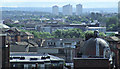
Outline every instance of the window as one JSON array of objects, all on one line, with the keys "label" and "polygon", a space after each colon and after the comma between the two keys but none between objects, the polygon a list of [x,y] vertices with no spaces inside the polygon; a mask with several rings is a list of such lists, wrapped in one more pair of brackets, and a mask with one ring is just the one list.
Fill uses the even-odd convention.
[{"label": "window", "polygon": [[56,45],[55,41],[54,44],[55,45]]},{"label": "window", "polygon": [[66,45],[71,45],[71,43],[63,43]]},{"label": "window", "polygon": [[63,45],[63,43],[60,43],[60,45]]}]

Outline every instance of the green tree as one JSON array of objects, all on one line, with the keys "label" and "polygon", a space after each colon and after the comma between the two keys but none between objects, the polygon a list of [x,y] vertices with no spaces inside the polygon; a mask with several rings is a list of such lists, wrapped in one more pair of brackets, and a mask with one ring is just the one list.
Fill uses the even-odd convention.
[{"label": "green tree", "polygon": [[69,29],[67,30],[57,30],[52,34],[57,38],[84,38],[84,34],[81,29]]},{"label": "green tree", "polygon": [[[85,34],[85,40],[87,40],[91,38],[92,37],[94,37],[94,31],[86,31]],[[102,37],[106,36],[103,32],[99,32],[99,36]]]},{"label": "green tree", "polygon": [[105,37],[106,36],[105,33],[101,32],[100,31],[99,36],[104,36]]}]

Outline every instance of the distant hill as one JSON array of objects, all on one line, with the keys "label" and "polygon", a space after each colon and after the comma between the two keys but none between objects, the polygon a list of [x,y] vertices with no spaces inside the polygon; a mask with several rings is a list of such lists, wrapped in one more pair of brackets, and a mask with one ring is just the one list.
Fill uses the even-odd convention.
[{"label": "distant hill", "polygon": [[[2,11],[34,11],[47,12],[51,12],[52,10],[52,8],[50,7],[2,7]],[[118,9],[116,8],[83,8],[83,12],[97,11],[111,13],[117,13],[118,11]],[[62,8],[59,8],[59,11],[62,12]],[[75,8],[73,8],[73,12],[75,12]]]}]

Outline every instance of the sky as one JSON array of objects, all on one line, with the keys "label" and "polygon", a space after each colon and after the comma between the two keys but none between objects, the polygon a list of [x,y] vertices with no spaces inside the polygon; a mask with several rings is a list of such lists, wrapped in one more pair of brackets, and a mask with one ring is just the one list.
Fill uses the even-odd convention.
[{"label": "sky", "polygon": [[0,1],[7,2],[118,2],[120,0],[0,0]]},{"label": "sky", "polygon": [[57,6],[61,7],[65,5],[68,4],[74,5],[72,6],[75,7],[75,5],[80,3],[81,4],[82,4],[84,8],[117,8],[117,5],[119,0],[0,0],[0,3],[3,3],[1,4],[0,5],[0,7],[51,7],[55,5],[59,5]]}]

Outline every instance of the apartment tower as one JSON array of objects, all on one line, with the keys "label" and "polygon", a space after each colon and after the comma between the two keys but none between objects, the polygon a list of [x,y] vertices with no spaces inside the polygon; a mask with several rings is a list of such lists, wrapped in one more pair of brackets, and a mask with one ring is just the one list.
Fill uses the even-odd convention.
[{"label": "apartment tower", "polygon": [[76,7],[76,15],[82,15],[82,5],[81,4],[77,4]]},{"label": "apartment tower", "polygon": [[52,14],[55,15],[59,15],[59,7],[56,5],[52,7]]},{"label": "apartment tower", "polygon": [[72,5],[68,4],[68,5],[63,6],[63,15],[72,15]]}]

